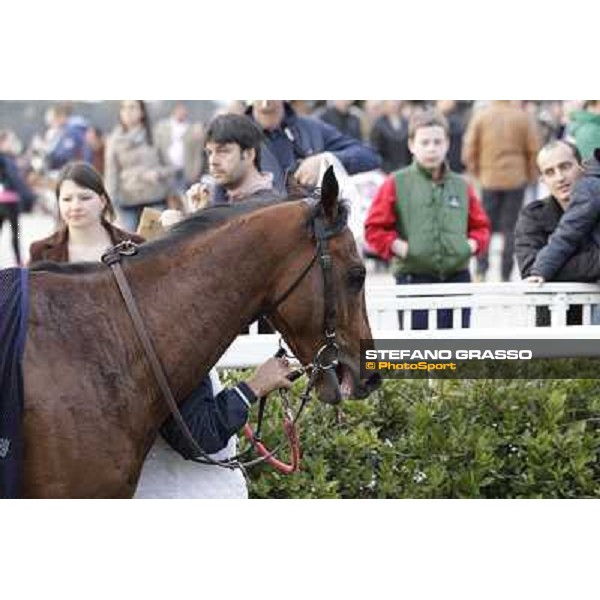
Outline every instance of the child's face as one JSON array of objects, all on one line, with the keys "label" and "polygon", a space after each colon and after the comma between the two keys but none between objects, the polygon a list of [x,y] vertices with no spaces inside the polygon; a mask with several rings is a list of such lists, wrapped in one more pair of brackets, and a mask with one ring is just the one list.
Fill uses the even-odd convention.
[{"label": "child's face", "polygon": [[449,140],[443,127],[436,125],[435,126],[421,127],[417,129],[413,139],[409,141],[409,148],[417,162],[423,167],[429,170],[433,170],[438,168],[444,163],[449,146]]}]

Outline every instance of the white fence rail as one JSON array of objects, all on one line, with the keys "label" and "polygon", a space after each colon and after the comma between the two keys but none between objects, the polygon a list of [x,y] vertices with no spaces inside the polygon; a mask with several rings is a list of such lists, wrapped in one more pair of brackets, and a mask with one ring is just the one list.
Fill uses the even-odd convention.
[{"label": "white fence rail", "polygon": [[[369,318],[374,338],[383,339],[431,338],[468,339],[595,339],[600,337],[600,327],[591,324],[592,306],[600,304],[600,284],[552,283],[539,286],[521,283],[483,283],[368,286],[366,295]],[[239,336],[217,364],[222,368],[254,366],[264,361],[277,350],[279,335],[259,334],[255,323],[248,334]],[[428,310],[430,329],[416,331],[410,330],[411,321],[410,314],[414,310]],[[437,330],[435,314],[437,309],[452,309],[454,329]],[[567,326],[567,311],[571,305],[582,305],[582,324]],[[536,314],[539,307],[548,307],[550,315],[550,327],[536,327]],[[470,328],[461,328],[461,312],[463,308],[471,308]],[[403,311],[404,330],[399,329],[398,311]]]},{"label": "white fence rail", "polygon": [[404,329],[410,329],[411,321],[410,316],[411,310],[428,310],[430,329],[435,329],[435,313],[437,309],[453,309],[453,329],[461,329],[461,308],[471,308],[471,328],[536,327],[536,309],[545,306],[550,310],[550,327],[562,327],[567,325],[567,311],[570,305],[581,305],[583,312],[582,325],[591,325],[591,306],[600,303],[600,286],[596,284],[552,283],[539,286],[522,282],[514,283],[475,283],[372,286],[367,291],[367,305],[372,328],[398,329],[397,311],[401,310],[404,314]]}]

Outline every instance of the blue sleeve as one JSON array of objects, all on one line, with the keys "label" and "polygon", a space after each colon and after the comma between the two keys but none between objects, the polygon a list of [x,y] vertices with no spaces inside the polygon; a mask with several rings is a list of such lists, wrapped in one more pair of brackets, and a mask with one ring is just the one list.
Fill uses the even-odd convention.
[{"label": "blue sleeve", "polygon": [[557,227],[550,237],[548,243],[538,254],[530,271],[530,275],[540,275],[547,281],[552,280],[565,263],[576,253],[579,247],[588,242],[594,237],[594,230],[600,226],[600,182],[596,185],[587,178],[582,178],[573,188],[569,205]]},{"label": "blue sleeve", "polygon": [[332,152],[341,162],[350,175],[379,168],[381,165],[381,158],[378,153],[368,146],[353,138],[345,135],[340,132],[334,127],[326,123],[320,121],[316,121],[321,131],[324,144],[324,151]]},{"label": "blue sleeve", "polygon": [[[195,440],[206,453],[215,453],[226,446],[231,436],[240,430],[247,421],[249,408],[236,388],[225,388],[215,398],[210,377],[207,376],[191,394],[179,406],[181,413]],[[186,458],[190,457],[191,449],[173,417],[171,415],[161,427],[160,432],[170,446]]]},{"label": "blue sleeve", "polygon": [[47,157],[50,169],[60,169],[68,162],[74,160],[84,160],[90,162],[91,155],[87,151],[88,147],[85,141],[85,132],[78,128],[68,128],[61,136],[55,147],[49,151]]},{"label": "blue sleeve", "polygon": [[86,143],[84,138],[82,142],[82,148],[81,152],[83,161],[88,163],[89,164],[93,164],[93,160],[94,156],[92,148]]},{"label": "blue sleeve", "polygon": [[56,170],[60,168],[69,161],[71,157],[76,144],[76,142],[72,137],[67,135],[62,137],[58,143],[50,150],[48,152],[46,157],[48,166],[51,170]]}]

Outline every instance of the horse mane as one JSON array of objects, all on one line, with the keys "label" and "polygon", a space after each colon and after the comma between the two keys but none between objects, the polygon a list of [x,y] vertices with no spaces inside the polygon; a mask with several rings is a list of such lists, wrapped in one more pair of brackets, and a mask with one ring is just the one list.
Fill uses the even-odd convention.
[{"label": "horse mane", "polygon": [[[240,216],[253,213],[265,208],[302,199],[309,205],[309,213],[306,220],[308,226],[321,207],[319,200],[319,188],[308,190],[304,188],[299,188],[285,198],[273,199],[266,200],[262,199],[241,201],[231,204],[221,204],[205,208],[185,218],[171,228],[167,234],[157,239],[146,242],[138,247],[138,252],[129,260],[135,260],[156,253],[160,253],[170,249],[173,244],[194,235],[211,231]],[[102,264],[94,262],[66,263],[59,263],[52,261],[38,261],[29,267],[30,272],[47,272],[66,275],[77,275],[94,273],[104,269]],[[336,221],[328,233],[336,236],[347,224],[349,209],[347,201],[340,199],[338,206],[338,213]]]},{"label": "horse mane", "polygon": [[[290,196],[284,199],[262,199],[241,201],[231,204],[221,204],[208,207],[188,216],[171,228],[166,235],[154,240],[148,241],[139,246],[137,254],[131,260],[167,250],[175,243],[192,235],[211,231],[232,220],[242,215],[253,213],[261,209],[297,199]],[[46,272],[67,275],[77,275],[93,273],[105,268],[102,264],[95,262],[60,263],[47,260],[34,262],[28,269],[32,272]]]},{"label": "horse mane", "polygon": [[163,251],[178,241],[197,234],[209,232],[242,215],[249,214],[264,208],[281,204],[283,200],[277,199],[268,200],[260,199],[242,201],[231,204],[221,204],[208,207],[186,217],[181,221],[173,226],[166,234],[154,240],[146,242],[139,247],[137,256],[144,256],[150,253]]}]

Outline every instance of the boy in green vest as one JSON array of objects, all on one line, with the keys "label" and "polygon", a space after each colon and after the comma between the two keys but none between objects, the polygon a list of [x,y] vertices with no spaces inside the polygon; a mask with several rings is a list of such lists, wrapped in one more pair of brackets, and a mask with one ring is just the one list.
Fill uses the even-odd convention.
[{"label": "boy in green vest", "polygon": [[[444,116],[434,109],[412,116],[409,126],[409,148],[413,156],[413,164],[390,175],[378,191],[370,208],[365,224],[365,238],[371,249],[386,260],[393,259],[396,282],[400,284],[439,283],[461,283],[470,281],[469,262],[471,256],[485,252],[490,240],[490,224],[473,187],[460,175],[451,171],[446,164],[446,157],[449,147],[449,126]],[[412,311],[412,329],[428,329],[427,311]],[[452,310],[446,309],[437,312],[437,329],[452,328]],[[469,309],[462,312],[462,327],[469,327]]]}]

